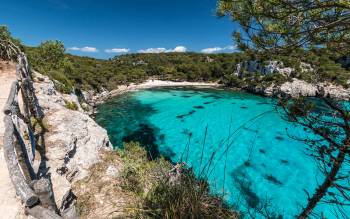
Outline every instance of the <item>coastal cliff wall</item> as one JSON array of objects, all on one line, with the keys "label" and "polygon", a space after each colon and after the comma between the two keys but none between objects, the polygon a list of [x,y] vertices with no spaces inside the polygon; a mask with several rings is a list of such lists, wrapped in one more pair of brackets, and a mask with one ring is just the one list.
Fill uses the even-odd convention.
[{"label": "coastal cliff wall", "polygon": [[[95,123],[95,121],[86,114],[81,107],[76,96],[72,94],[68,95],[62,94],[56,91],[53,83],[49,78],[38,73],[34,73],[34,87],[39,104],[44,113],[43,125],[45,129],[44,137],[45,159],[47,160],[44,167],[40,167],[42,173],[50,176],[56,203],[61,212],[65,211],[73,206],[74,196],[72,193],[72,183],[85,177],[89,174],[89,168],[94,164],[100,161],[100,155],[101,151],[108,151],[112,149],[112,146],[107,135],[107,131]],[[66,104],[73,104],[78,107],[74,110],[68,109]]]},{"label": "coastal cliff wall", "polygon": [[[325,96],[329,96],[333,98],[340,99],[348,99],[350,95],[350,80],[347,81],[348,88],[338,85],[327,82],[310,83],[306,81],[291,77],[291,74],[296,70],[290,67],[286,67],[281,61],[269,61],[265,63],[258,61],[247,61],[237,64],[236,71],[232,74],[243,79],[244,80],[248,80],[246,76],[250,74],[260,74],[262,77],[268,75],[274,74],[278,74],[284,76],[290,80],[278,85],[273,82],[268,85],[263,84],[265,83],[260,83],[243,87],[246,90],[250,92],[260,94],[266,96],[281,96],[281,95],[294,97],[305,96],[312,97],[316,96],[321,92],[323,92]],[[301,72],[304,73],[315,74],[315,70],[310,64],[301,62],[299,67]],[[349,58],[343,60],[345,64],[348,59]]]},{"label": "coastal cliff wall", "polygon": [[294,78],[292,78],[291,81],[286,82],[281,85],[277,85],[273,84],[266,86],[259,85],[247,87],[243,88],[250,92],[266,96],[274,97],[283,96],[290,96],[295,98],[303,96],[304,97],[313,97],[317,96],[322,91],[324,96],[329,96],[336,99],[348,99],[350,96],[350,88],[345,88],[341,86],[325,82],[323,83],[312,84],[302,80]]}]

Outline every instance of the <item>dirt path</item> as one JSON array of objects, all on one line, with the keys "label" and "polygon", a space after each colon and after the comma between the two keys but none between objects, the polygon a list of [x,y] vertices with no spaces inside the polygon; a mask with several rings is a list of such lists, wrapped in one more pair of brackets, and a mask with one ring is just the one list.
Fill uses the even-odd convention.
[{"label": "dirt path", "polygon": [[0,116],[0,195],[0,219],[4,219],[23,218],[21,215],[21,205],[20,200],[16,198],[15,190],[11,182],[8,172],[6,163],[4,157],[3,149],[3,145],[4,125],[3,121],[4,115],[2,111],[5,104],[10,91],[11,86],[12,82],[16,80],[16,75],[15,73],[16,69],[14,64],[2,61],[0,61],[0,111],[1,109]]}]

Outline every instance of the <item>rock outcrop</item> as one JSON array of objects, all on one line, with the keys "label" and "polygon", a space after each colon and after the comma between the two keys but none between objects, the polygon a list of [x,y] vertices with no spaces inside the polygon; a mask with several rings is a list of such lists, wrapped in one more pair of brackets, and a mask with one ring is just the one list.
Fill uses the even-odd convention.
[{"label": "rock outcrop", "polygon": [[[55,200],[58,207],[62,210],[67,207],[67,199],[72,196],[71,191],[71,183],[83,178],[88,175],[88,169],[94,164],[99,162],[100,158],[99,154],[101,150],[111,150],[111,145],[106,130],[97,125],[94,120],[87,115],[80,106],[78,99],[75,95],[67,95],[61,94],[55,90],[54,83],[47,77],[36,73],[34,83],[37,98],[45,116],[43,120],[43,124],[47,130],[45,134],[45,155],[47,160],[46,164],[48,172],[43,174],[49,175],[52,181],[53,190],[55,195]],[[66,109],[67,102],[73,102],[78,106],[77,110]]]},{"label": "rock outcrop", "polygon": [[279,88],[279,92],[285,94],[287,94],[293,97],[304,96],[315,96],[317,91],[317,87],[313,85],[302,80],[297,79],[293,79],[293,81],[291,82],[286,82],[280,86],[282,87]]},{"label": "rock outcrop", "polygon": [[282,84],[279,90],[280,93],[287,94],[293,97],[304,96],[316,96],[318,92],[320,92],[324,93],[324,96],[329,96],[336,99],[348,99],[350,96],[350,89],[346,89],[341,86],[325,82],[316,84],[316,85],[297,79],[294,78],[292,82],[287,82],[283,84]]},{"label": "rock outcrop", "polygon": [[247,88],[248,91],[266,96],[279,96],[284,95],[282,96],[301,97],[299,96],[313,97],[317,95],[318,93],[323,92],[325,96],[329,96],[333,98],[340,99],[349,99],[350,95],[350,88],[346,89],[344,87],[325,82],[316,84],[312,84],[305,81],[294,78],[293,77],[292,81],[286,82],[279,86],[273,84],[267,87],[258,86],[252,87]]},{"label": "rock outcrop", "polygon": [[284,66],[283,62],[279,61],[268,61],[268,62],[264,64],[263,62],[259,61],[246,61],[241,63],[237,64],[236,69],[237,70],[233,73],[237,76],[242,76],[244,72],[253,73],[259,73],[263,75],[266,75],[274,73],[278,73],[282,74],[286,76],[289,76],[294,70],[293,68],[287,67]]},{"label": "rock outcrop", "polygon": [[[305,81],[294,78],[292,78],[291,81],[286,82],[279,86],[272,84],[267,87],[262,85],[250,86],[245,89],[248,91],[259,94],[267,96],[273,96],[288,95],[293,97],[304,96],[315,96],[322,91],[324,95],[328,95],[334,98],[341,99],[348,99],[350,95],[350,89],[345,89],[344,87],[325,82],[320,83],[316,84],[312,84]],[[244,77],[244,73],[258,73],[262,75],[267,75],[275,73],[283,75],[290,79],[292,73],[295,69],[288,67],[284,66],[283,62],[279,61],[270,61],[266,62],[256,61],[247,61],[237,64],[235,73],[233,74],[239,77]],[[300,69],[302,73],[311,73],[315,71],[311,65],[307,63],[301,62],[300,65]],[[348,64],[349,58],[345,56],[340,62],[345,65]],[[350,79],[348,83],[350,87]]]},{"label": "rock outcrop", "polygon": [[[249,61],[245,61],[236,65],[236,69],[234,73],[233,74],[239,77],[243,77],[244,73],[258,73],[262,75],[267,75],[275,73],[285,75],[283,76],[289,77],[295,70],[296,69],[290,67],[286,67],[284,63],[280,61],[268,61],[264,62],[255,60],[251,60]],[[314,69],[311,65],[307,63],[301,62],[299,67],[302,73],[308,72],[312,72],[315,70]]]}]

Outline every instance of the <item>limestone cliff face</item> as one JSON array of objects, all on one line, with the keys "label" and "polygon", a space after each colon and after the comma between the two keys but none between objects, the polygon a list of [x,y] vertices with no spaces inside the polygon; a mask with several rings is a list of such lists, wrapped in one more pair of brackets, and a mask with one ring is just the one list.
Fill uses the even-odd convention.
[{"label": "limestone cliff face", "polygon": [[[338,86],[330,83],[324,82],[316,84],[312,84],[305,81],[294,78],[292,78],[290,82],[286,82],[279,86],[273,84],[267,87],[260,85],[252,87],[247,87],[246,89],[251,92],[267,96],[289,95],[293,97],[304,96],[316,96],[317,92],[323,90],[325,95],[328,95],[334,98],[343,99],[348,99],[350,95],[350,89],[346,89],[341,86]],[[279,61],[269,61],[264,63],[257,61],[247,61],[237,64],[236,70],[233,74],[240,77],[244,77],[244,72],[251,73],[258,73],[262,75],[268,75],[274,73],[282,74],[287,77],[291,76],[291,73],[296,70],[289,67],[285,67],[283,63]],[[300,64],[300,68],[303,73],[308,72],[312,73],[314,70],[310,64],[301,62]],[[344,65],[348,63],[349,58],[344,58],[343,63]],[[348,83],[350,87],[350,79]]]},{"label": "limestone cliff face", "polygon": [[[62,209],[70,194],[71,190],[71,183],[83,178],[88,175],[88,168],[100,161],[100,150],[110,150],[112,146],[109,141],[106,130],[97,125],[96,122],[87,115],[80,106],[78,99],[75,95],[65,95],[60,93],[55,90],[54,83],[48,77],[35,73],[34,85],[37,97],[45,116],[43,121],[47,129],[45,136],[45,146],[47,162],[46,163],[48,174],[51,178],[57,206]],[[78,106],[78,110],[70,110],[65,107],[67,102],[73,102]]]},{"label": "limestone cliff face", "polygon": [[305,81],[294,78],[290,82],[286,82],[279,86],[272,85],[268,87],[255,87],[249,88],[249,91],[267,96],[276,96],[285,95],[293,97],[298,97],[302,96],[307,97],[313,97],[317,95],[317,93],[323,90],[324,92],[324,96],[329,96],[336,99],[340,99],[344,100],[349,99],[350,95],[350,88],[346,89],[341,86],[336,85],[329,83],[324,83],[312,84]]},{"label": "limestone cliff face", "polygon": [[285,67],[283,63],[279,61],[269,61],[265,64],[259,61],[246,61],[236,65],[236,71],[233,73],[237,76],[242,76],[244,72],[253,73],[259,73],[263,75],[266,75],[274,73],[279,73],[288,76],[294,71],[294,69],[289,67]]},{"label": "limestone cliff face", "polygon": [[317,92],[321,90],[325,91],[324,92],[324,95],[328,95],[334,98],[339,99],[348,99],[350,96],[350,89],[346,89],[341,86],[339,86],[329,83],[319,83],[315,85],[301,80],[295,79],[292,80],[294,81],[284,83],[280,88],[280,92],[283,93],[291,95],[292,97],[305,96],[316,96]]}]

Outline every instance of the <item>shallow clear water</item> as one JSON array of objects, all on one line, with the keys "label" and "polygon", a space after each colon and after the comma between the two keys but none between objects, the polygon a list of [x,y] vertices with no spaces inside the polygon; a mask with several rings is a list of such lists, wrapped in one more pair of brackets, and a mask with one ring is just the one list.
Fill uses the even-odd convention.
[{"label": "shallow clear water", "polygon": [[[316,186],[316,180],[322,180],[322,175],[319,171],[314,160],[306,154],[305,146],[300,142],[291,139],[288,135],[303,136],[308,134],[302,129],[284,121],[276,110],[272,99],[266,98],[245,93],[228,91],[166,88],[146,90],[129,93],[111,100],[100,106],[96,119],[99,124],[106,128],[114,146],[122,146],[122,141],[138,141],[145,145],[154,157],[161,155],[170,159],[175,162],[184,161],[193,168],[198,176],[207,176],[213,193],[223,195],[227,202],[244,212],[248,210],[255,211],[268,204],[268,210],[286,218],[292,218],[305,205],[306,197],[305,189],[312,194]],[[323,205],[316,210],[325,212],[327,218],[334,218],[329,213],[327,206]],[[255,218],[265,218],[260,214],[255,214]]]}]

